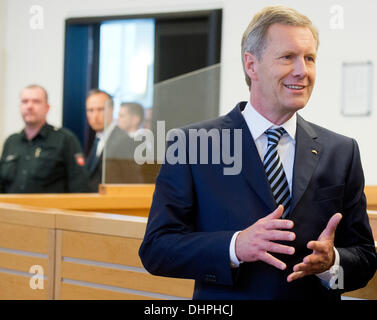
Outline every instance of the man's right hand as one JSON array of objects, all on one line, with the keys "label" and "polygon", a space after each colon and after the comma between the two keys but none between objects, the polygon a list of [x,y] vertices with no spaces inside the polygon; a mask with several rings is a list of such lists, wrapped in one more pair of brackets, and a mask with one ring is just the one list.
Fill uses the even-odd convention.
[{"label": "man's right hand", "polygon": [[293,241],[295,238],[295,233],[288,231],[282,231],[285,229],[293,229],[294,223],[289,220],[280,219],[284,211],[283,205],[279,205],[277,209],[267,216],[259,220],[244,230],[239,233],[236,239],[235,250],[237,258],[241,261],[246,262],[263,261],[282,270],[286,269],[286,264],[274,257],[270,253],[276,253],[292,255],[295,251],[294,247],[284,245],[272,242],[275,241]]}]

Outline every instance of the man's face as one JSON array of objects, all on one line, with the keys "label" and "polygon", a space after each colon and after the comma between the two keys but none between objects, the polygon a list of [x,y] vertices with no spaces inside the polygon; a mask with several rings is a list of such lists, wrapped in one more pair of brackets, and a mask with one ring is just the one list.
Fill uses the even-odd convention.
[{"label": "man's face", "polygon": [[21,115],[24,121],[26,126],[33,127],[39,127],[43,125],[46,121],[47,114],[49,110],[49,106],[46,100],[46,96],[44,92],[41,88],[36,87],[34,88],[26,88],[22,90],[20,98],[20,107]]},{"label": "man's face", "polygon": [[121,107],[118,114],[118,126],[122,129],[128,132],[133,132],[131,131],[137,130],[137,128],[140,122],[138,117],[134,114],[130,113],[127,107]]},{"label": "man's face", "polygon": [[316,42],[310,30],[305,27],[298,27],[280,24],[272,24],[268,30],[266,47],[263,54],[261,62],[254,58],[253,74],[251,73],[252,84],[251,87],[251,98],[253,106],[261,113],[269,119],[274,118],[284,117],[284,115],[292,114],[306,105],[311,95],[315,83],[316,69],[315,63],[316,57]]},{"label": "man's face", "polygon": [[123,107],[122,106],[119,110],[117,123],[120,128],[126,131],[128,131],[130,120],[130,115],[127,109]]},{"label": "man's face", "polygon": [[[103,131],[105,127],[112,122],[112,115],[113,107],[105,107],[106,103],[108,102],[109,98],[106,94],[101,93],[97,93],[88,97],[86,101],[86,113],[89,125],[94,131],[99,132]],[[105,117],[106,119],[106,126],[105,124]],[[105,114],[106,111],[106,116]]]}]

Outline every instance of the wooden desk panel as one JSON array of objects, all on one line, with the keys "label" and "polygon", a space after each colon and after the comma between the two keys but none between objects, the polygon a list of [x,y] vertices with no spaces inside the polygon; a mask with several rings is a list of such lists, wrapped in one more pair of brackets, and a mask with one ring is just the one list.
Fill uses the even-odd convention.
[{"label": "wooden desk panel", "polygon": [[124,237],[112,236],[107,236],[99,234],[93,234],[81,232],[62,231],[62,246],[61,252],[62,256],[80,259],[97,261],[101,261],[105,263],[110,263],[124,265],[141,268],[143,267],[138,256],[138,249],[140,246],[142,240]]},{"label": "wooden desk panel", "polygon": [[[55,235],[54,230],[29,226],[24,226],[16,224],[0,222],[0,299],[52,299],[54,287],[54,264]],[[38,288],[32,288],[30,282],[34,283],[35,270],[32,268],[39,268],[36,270],[42,272],[40,280],[37,280]],[[17,215],[16,210],[13,214]],[[21,215],[25,213],[21,211]],[[0,210],[0,217],[2,212]]]},{"label": "wooden desk panel", "polygon": [[154,188],[153,184],[142,184],[138,185],[100,185],[100,193],[70,194],[0,194],[0,203],[9,203],[42,208],[55,208],[67,210],[73,210],[95,212],[112,213],[141,216],[147,217],[151,205]]},{"label": "wooden desk panel", "polygon": [[370,224],[375,241],[377,241],[377,211],[368,211],[368,213]]},{"label": "wooden desk panel", "polygon": [[[147,219],[142,217],[104,213],[99,211],[120,211],[127,214],[137,211],[147,215],[155,186],[148,185],[135,188],[128,186],[114,186],[102,189],[100,194],[52,195],[0,195],[0,299],[152,299],[191,298],[194,281],[151,276],[145,272],[137,254],[140,243],[145,231]],[[42,265],[47,277],[44,290],[31,290],[29,284],[31,276],[28,268],[31,264]],[[377,299],[376,275],[366,288],[345,294],[353,297]],[[369,214],[374,236],[377,236],[377,213],[370,211]],[[367,188],[366,194],[373,208],[375,188]],[[1,203],[3,200],[10,203],[14,202],[22,205]],[[81,211],[68,211],[75,209]]]},{"label": "wooden desk panel", "polygon": [[56,255],[55,299],[74,299],[81,293],[80,299],[110,299],[115,298],[126,299],[191,299],[194,285],[192,280],[157,277],[149,274],[143,267],[138,255],[138,250],[144,233],[137,235],[129,228],[128,223],[132,226],[133,221],[123,220],[124,237],[110,235],[96,234],[78,231],[57,230],[56,244],[57,248]]},{"label": "wooden desk panel", "polygon": [[109,290],[102,288],[97,288],[86,286],[67,283],[61,283],[60,299],[63,300],[124,300],[162,300],[154,297],[139,295],[141,294],[128,293],[117,291]]},{"label": "wooden desk panel", "polygon": [[367,208],[370,210],[377,210],[377,186],[366,186],[364,190],[367,200]]},{"label": "wooden desk panel", "polygon": [[46,287],[43,289],[38,289],[34,290],[30,288],[29,282],[31,277],[24,275],[20,275],[9,273],[0,272],[0,300],[45,300],[50,299],[50,296]]}]

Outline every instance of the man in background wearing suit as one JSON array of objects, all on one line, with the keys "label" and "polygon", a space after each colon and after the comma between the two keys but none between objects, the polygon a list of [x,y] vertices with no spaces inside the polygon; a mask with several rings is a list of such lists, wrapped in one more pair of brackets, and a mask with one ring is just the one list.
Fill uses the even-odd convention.
[{"label": "man in background wearing suit", "polygon": [[225,116],[183,128],[186,138],[195,130],[242,130],[242,169],[239,175],[224,175],[225,164],[203,164],[193,161],[189,152],[198,151],[198,159],[206,150],[210,155],[216,143],[220,152],[226,147],[222,138],[208,140],[208,146],[191,148],[188,141],[185,150],[189,163],[163,164],[158,177],[145,235],[139,253],[146,270],[157,275],[195,279],[194,299],[306,299],[339,300],[342,292],[364,287],[376,272],[376,252],[367,214],[363,174],[358,147],[356,141],[306,121],[296,113],[307,104],[313,89],[316,75],[316,60],[318,44],[318,32],[307,17],[290,8],[275,6],[266,8],[256,14],[244,33],[242,41],[242,58],[246,80],[250,91],[250,100],[239,104]]},{"label": "man in background wearing suit", "polygon": [[94,142],[87,158],[86,163],[89,173],[89,185],[91,192],[98,192],[98,185],[102,182],[103,160],[103,156],[105,153],[105,159],[133,159],[134,143],[133,139],[113,122],[113,102],[112,98],[107,92],[97,89],[93,89],[88,93],[86,101],[86,113],[89,125],[96,133]]}]

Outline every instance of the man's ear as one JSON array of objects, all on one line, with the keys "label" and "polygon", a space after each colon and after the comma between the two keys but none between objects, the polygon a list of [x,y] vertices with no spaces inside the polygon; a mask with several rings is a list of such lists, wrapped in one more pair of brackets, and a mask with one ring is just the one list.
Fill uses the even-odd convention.
[{"label": "man's ear", "polygon": [[256,56],[248,52],[245,52],[244,55],[244,63],[245,71],[251,80],[252,81],[258,80],[256,69],[256,65],[258,61]]}]

